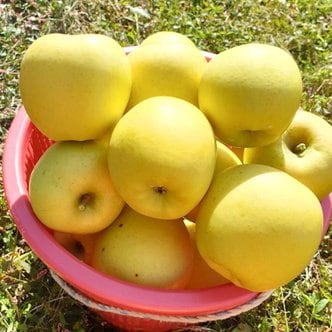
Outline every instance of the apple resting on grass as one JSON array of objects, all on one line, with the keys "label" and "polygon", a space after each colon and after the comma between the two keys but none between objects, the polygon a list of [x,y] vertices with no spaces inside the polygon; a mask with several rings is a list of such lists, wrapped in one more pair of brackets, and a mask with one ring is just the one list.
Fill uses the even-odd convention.
[{"label": "apple resting on grass", "polygon": [[97,232],[109,226],[119,214],[124,206],[124,202],[114,189],[108,170],[106,148],[101,144],[91,141],[80,142],[72,141],[64,141],[53,144],[42,156],[36,164],[31,174],[29,188],[29,193],[32,209],[41,222],[51,229],[62,232],[84,234]]},{"label": "apple resting on grass", "polygon": [[256,43],[251,43],[233,47],[218,54],[207,64],[198,90],[199,98],[199,107],[207,116],[211,123],[217,137],[225,143],[235,147],[249,147],[266,145],[276,140],[287,128],[300,104],[302,93],[302,82],[300,70],[291,55],[286,51],[274,46]]},{"label": "apple resting on grass", "polygon": [[56,33],[42,36],[32,43],[26,52],[21,63],[19,86],[23,104],[31,120],[42,133],[54,141],[67,140],[86,140],[100,138],[115,124],[122,115],[126,107],[129,98],[131,86],[131,75],[129,62],[123,50],[118,42],[105,35],[89,34],[68,35]]},{"label": "apple resting on grass", "polygon": [[193,248],[190,237],[182,219],[172,220],[164,220],[151,218],[140,214],[126,206],[114,223],[100,233],[100,235],[97,239],[91,261],[92,266],[98,270],[104,272],[121,279],[138,284],[155,287],[173,289],[183,288],[187,283],[191,275],[193,263]]},{"label": "apple resting on grass", "polygon": [[275,142],[266,146],[253,148],[246,148],[244,152],[244,163],[257,163],[269,165],[285,171],[300,181],[313,191],[319,199],[322,199],[332,191],[332,126],[322,118],[312,113],[301,110],[298,110],[291,124],[284,134]]},{"label": "apple resting on grass", "polygon": [[216,145],[213,131],[208,121],[202,112],[191,103],[175,97],[160,96],[146,99],[135,106],[121,118],[115,127],[111,136],[108,152],[108,163],[111,177],[117,191],[128,205],[139,213],[155,218],[166,219],[174,219],[182,217],[195,207],[202,198],[209,187],[215,169],[216,157]]},{"label": "apple resting on grass", "polygon": [[319,246],[321,238],[323,225],[323,215],[320,203],[316,196],[303,184],[285,172],[265,165],[253,164],[235,166],[218,173],[214,178],[208,191],[201,203],[196,222],[196,238],[198,250],[210,267],[238,286],[256,292],[262,292],[279,287],[289,282],[300,274],[310,262]]}]

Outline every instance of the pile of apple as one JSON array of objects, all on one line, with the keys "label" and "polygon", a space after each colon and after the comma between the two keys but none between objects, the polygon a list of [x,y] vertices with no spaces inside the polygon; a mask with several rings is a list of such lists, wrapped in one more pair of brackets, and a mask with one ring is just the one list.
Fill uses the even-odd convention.
[{"label": "pile of apple", "polygon": [[117,41],[105,35],[82,34],[78,35],[48,34],[34,41],[23,57],[20,72],[20,88],[23,104],[33,124],[54,143],[37,162],[30,177],[29,192],[31,205],[40,222],[52,230],[57,241],[86,263],[98,270],[126,281],[152,287],[181,289],[209,287],[229,282],[252,291],[264,291],[281,286],[298,276],[308,264],[317,250],[322,236],[323,217],[320,200],[332,191],[332,127],[319,116],[301,110],[302,83],[300,70],[290,54],[279,47],[256,43],[241,45],[223,51],[209,59],[185,35],[166,31],[153,34],[126,53]]}]

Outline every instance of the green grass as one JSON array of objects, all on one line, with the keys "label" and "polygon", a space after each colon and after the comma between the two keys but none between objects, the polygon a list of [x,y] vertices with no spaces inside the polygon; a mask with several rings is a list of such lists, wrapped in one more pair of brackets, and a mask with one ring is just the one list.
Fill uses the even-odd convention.
[{"label": "green grass", "polygon": [[[163,0],[153,1],[97,1],[91,0],[81,1],[32,0],[28,1],[0,1],[0,154],[2,151],[5,137],[10,124],[21,104],[18,88],[18,79],[20,62],[25,51],[32,41],[44,34],[52,32],[73,33],[104,33],[114,38],[122,45],[136,45],[151,33],[162,30],[173,30],[187,35],[202,49],[216,53],[233,46],[254,41],[269,43],[288,49],[294,56],[302,72],[304,85],[303,90],[302,107],[323,117],[332,124],[332,77],[331,51],[332,39],[331,22],[332,5],[329,0],[323,1],[211,1],[167,1]],[[7,208],[2,186],[0,184],[0,267],[1,275],[0,298],[0,331],[116,331],[82,305],[72,299],[54,282],[45,266],[31,251],[16,229]],[[332,268],[331,229],[313,260],[303,273],[290,283],[276,290],[269,299],[257,308],[227,320],[203,324],[200,331],[303,331],[322,332],[332,331],[332,299],[331,292]]]}]

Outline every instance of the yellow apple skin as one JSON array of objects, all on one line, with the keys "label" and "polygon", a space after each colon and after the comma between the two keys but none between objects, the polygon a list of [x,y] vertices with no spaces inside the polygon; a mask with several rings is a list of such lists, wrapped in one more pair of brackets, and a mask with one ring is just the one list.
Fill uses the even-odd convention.
[{"label": "yellow apple skin", "polygon": [[242,164],[242,162],[236,154],[228,147],[224,144],[217,140],[216,139],[217,152],[217,156],[215,169],[215,173],[220,172],[228,168],[233,166]]},{"label": "yellow apple skin", "polygon": [[130,93],[131,85],[131,74],[128,60],[121,46],[113,39],[104,35],[88,34],[68,35],[56,33],[44,35],[33,42],[27,50],[21,63],[19,84],[22,101],[31,120],[43,134],[55,141],[66,140],[86,140],[100,138],[115,124],[122,115],[126,107]]},{"label": "yellow apple skin", "polygon": [[92,266],[98,270],[123,280],[138,284],[152,287],[172,289],[184,288],[190,277],[193,264],[193,249],[190,237],[182,219],[172,220],[164,220],[151,218],[140,214],[126,206],[121,213],[115,222],[101,233],[97,240],[92,258]]},{"label": "yellow apple skin", "polygon": [[304,184],[315,193],[320,200],[329,194],[332,190],[332,127],[329,123],[319,116],[302,110],[298,110],[292,122],[284,134],[275,142],[263,147],[251,148],[246,148],[244,154],[244,163],[258,163],[268,165],[282,170],[291,175]]},{"label": "yellow apple skin", "polygon": [[119,214],[125,203],[115,190],[108,171],[107,160],[107,149],[100,144],[92,141],[81,142],[75,141],[67,141],[65,142],[58,142],[53,145],[44,153],[35,166],[31,174],[29,188],[29,195],[32,208],[39,220],[49,228],[58,231],[77,234],[96,233],[110,225]]},{"label": "yellow apple skin", "polygon": [[155,218],[166,219],[174,219],[182,217],[195,207],[202,198],[209,187],[214,172],[216,160],[216,145],[214,136],[211,126],[202,112],[190,103],[175,97],[160,96],[147,99],[138,104],[123,116],[115,127],[111,137],[108,152],[108,164],[112,180],[116,189],[126,203],[139,213]]},{"label": "yellow apple skin", "polygon": [[209,267],[209,266],[202,257],[199,252],[196,245],[195,232],[196,224],[187,219],[184,219],[184,222],[187,228],[191,238],[193,244],[194,252],[194,257],[193,270],[189,281],[186,286],[186,289],[190,289],[207,288],[228,283],[231,282]]},{"label": "yellow apple skin", "polygon": [[289,282],[300,274],[310,262],[319,246],[322,232],[323,216],[320,203],[316,196],[304,185],[286,173],[266,165],[252,164],[235,166],[217,174],[201,204],[196,223],[196,239],[199,252],[211,268],[215,270],[238,286],[256,292],[261,292],[279,287]]},{"label": "yellow apple skin", "polygon": [[202,52],[198,49],[184,42],[157,43],[152,41],[151,43],[144,43],[129,54],[128,57],[132,73],[132,87],[127,109],[130,109],[138,103],[150,97],[157,96],[171,96],[183,99],[198,107],[198,88],[201,77],[206,66],[207,62]]},{"label": "yellow apple skin", "polygon": [[237,155],[237,156],[241,161],[243,164],[243,160],[244,148],[240,147],[235,147],[229,146],[229,147],[233,153]]},{"label": "yellow apple skin", "polygon": [[[214,173],[220,172],[226,169],[226,168],[241,164],[242,164],[241,160],[238,157],[231,149],[222,143],[220,141],[216,140],[216,145],[217,149],[216,158],[215,170]],[[197,214],[199,210],[199,204],[194,207],[194,209],[189,212],[186,216],[189,220],[193,222],[196,220]]]},{"label": "yellow apple skin", "polygon": [[166,45],[177,44],[187,45],[187,46],[191,47],[196,48],[196,45],[185,35],[177,32],[171,31],[159,31],[150,35],[142,41],[141,46],[151,45],[151,44],[155,45],[159,45],[163,47]]},{"label": "yellow apple skin", "polygon": [[287,128],[300,104],[302,93],[302,82],[300,70],[291,55],[283,49],[270,45],[255,43],[251,43],[234,47],[220,53],[211,59],[204,71],[198,91],[199,107],[207,116],[211,123],[217,137],[226,144],[236,147],[250,147],[266,145],[276,140]]}]

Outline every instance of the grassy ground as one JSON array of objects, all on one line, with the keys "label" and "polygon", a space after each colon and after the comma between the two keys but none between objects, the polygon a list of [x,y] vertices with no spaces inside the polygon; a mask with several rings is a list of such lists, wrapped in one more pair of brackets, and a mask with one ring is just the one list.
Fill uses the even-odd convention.
[{"label": "grassy ground", "polygon": [[[214,1],[210,0],[172,1],[167,0],[145,1],[105,1],[84,0],[61,1],[32,0],[28,1],[0,1],[0,154],[3,147],[5,136],[11,122],[21,103],[18,88],[19,65],[24,52],[34,39],[45,33],[54,32],[72,33],[87,32],[103,33],[113,37],[122,45],[137,44],[154,31],[171,30],[186,34],[202,49],[213,52],[219,52],[227,48],[243,43],[254,41],[270,43],[286,48],[293,54],[302,71],[304,86],[302,106],[305,110],[319,114],[332,123],[331,43],[332,39],[331,22],[332,4],[329,0],[267,1]],[[1,275],[0,298],[0,331],[116,331],[98,317],[65,294],[53,280],[42,262],[33,254],[16,229],[8,212],[1,183],[0,185],[0,269]],[[332,331],[332,298],[331,293],[332,267],[331,230],[322,243],[319,251],[305,271],[295,280],[274,292],[270,299],[256,309],[233,318],[202,325],[200,331],[309,331],[322,332]]]}]

